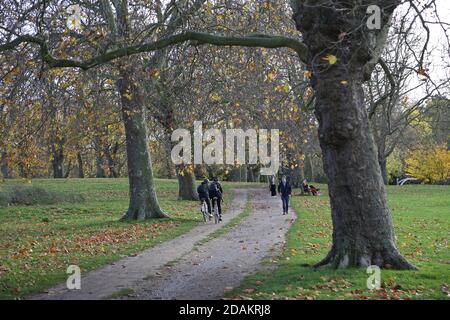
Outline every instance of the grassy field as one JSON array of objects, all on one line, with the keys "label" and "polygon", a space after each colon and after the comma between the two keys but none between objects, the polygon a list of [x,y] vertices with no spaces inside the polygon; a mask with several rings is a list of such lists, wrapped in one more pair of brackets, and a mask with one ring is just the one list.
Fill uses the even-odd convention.
[{"label": "grassy field", "polygon": [[[157,190],[161,206],[172,218],[142,222],[118,222],[128,206],[128,179],[93,179],[43,180],[33,180],[32,185],[60,195],[66,195],[70,202],[62,202],[50,205],[14,206],[6,207],[0,206],[0,299],[19,298],[31,293],[40,291],[66,279],[65,269],[72,264],[79,265],[82,272],[96,268],[102,265],[136,253],[158,243],[175,237],[187,231],[202,221],[199,211],[199,204],[194,201],[177,201],[177,182],[169,180],[157,180]],[[23,182],[17,179],[0,184],[0,191],[5,190]],[[73,203],[73,195],[79,195],[84,201]],[[238,185],[228,183],[224,185],[225,190]],[[232,200],[231,194],[225,203],[225,208]]]},{"label": "grassy field", "polygon": [[367,279],[369,275],[362,269],[337,270],[325,269],[315,271],[311,266],[321,260],[327,253],[331,242],[331,224],[329,203],[326,187],[322,185],[323,195],[318,197],[300,196],[293,196],[293,206],[298,214],[298,219],[290,230],[283,255],[266,263],[278,266],[275,272],[261,272],[246,279],[240,288],[229,293],[228,297],[242,299],[362,299],[449,299],[450,267],[449,235],[450,229],[450,186],[388,186],[389,201],[392,212],[399,248],[404,255],[420,269],[416,271],[402,271],[382,270],[381,277],[382,288],[377,291],[367,290]]}]

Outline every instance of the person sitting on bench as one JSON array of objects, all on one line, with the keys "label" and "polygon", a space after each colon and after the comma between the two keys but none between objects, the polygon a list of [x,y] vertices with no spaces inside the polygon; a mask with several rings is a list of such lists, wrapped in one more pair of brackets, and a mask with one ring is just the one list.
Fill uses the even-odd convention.
[{"label": "person sitting on bench", "polygon": [[317,188],[312,185],[310,185],[309,188],[310,192],[313,196],[317,196],[318,195],[318,191],[321,190]]},{"label": "person sitting on bench", "polygon": [[307,179],[304,179],[301,186],[304,193],[306,193],[310,195],[317,196],[320,189],[315,187],[312,185],[308,185],[308,183]]},{"label": "person sitting on bench", "polygon": [[302,182],[301,186],[304,193],[310,194],[310,189],[308,184],[307,179],[304,179]]}]

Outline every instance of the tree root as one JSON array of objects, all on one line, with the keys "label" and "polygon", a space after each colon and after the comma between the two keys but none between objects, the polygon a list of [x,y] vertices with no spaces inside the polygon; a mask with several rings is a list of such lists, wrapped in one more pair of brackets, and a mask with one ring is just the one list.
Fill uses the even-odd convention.
[{"label": "tree root", "polygon": [[414,265],[410,263],[400,254],[396,248],[392,248],[394,249],[386,250],[382,253],[378,252],[370,257],[368,256],[360,256],[349,258],[351,253],[337,253],[335,249],[331,249],[325,258],[312,267],[316,269],[328,267],[336,268],[343,268],[358,267],[362,268],[371,265],[375,265],[381,268],[387,269],[404,270],[417,270],[418,268]]}]

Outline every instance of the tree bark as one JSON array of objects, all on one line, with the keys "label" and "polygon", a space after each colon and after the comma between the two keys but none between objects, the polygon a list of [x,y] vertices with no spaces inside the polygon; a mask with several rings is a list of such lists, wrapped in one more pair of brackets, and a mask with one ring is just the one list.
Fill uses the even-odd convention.
[{"label": "tree bark", "polygon": [[247,165],[245,164],[243,165],[241,165],[240,170],[240,180],[238,181],[243,182],[248,182],[248,172]]},{"label": "tree bark", "polygon": [[117,178],[118,176],[116,168],[115,163],[110,150],[110,146],[107,145],[104,152],[106,159],[108,163],[109,173],[109,177],[112,178]]},{"label": "tree bark", "polygon": [[389,184],[389,179],[387,169],[387,159],[385,158],[380,159],[380,157],[379,156],[378,161],[380,168],[381,174],[383,181],[384,184],[387,185]]},{"label": "tree bark", "polygon": [[66,179],[69,178],[72,168],[72,164],[71,160],[69,160],[66,171],[64,175],[65,180]]},{"label": "tree bark", "polygon": [[84,171],[83,160],[80,152],[77,153],[78,170],[78,177],[80,178],[84,178]]},{"label": "tree bark", "polygon": [[167,179],[173,179],[173,164],[171,160],[171,143],[170,141],[165,143],[166,154],[165,161],[165,167],[166,173],[165,175]]},{"label": "tree bark", "polygon": [[195,184],[195,178],[193,166],[179,165],[176,168],[179,185],[179,194],[178,196],[179,200],[199,200],[198,195],[196,191]]},{"label": "tree bark", "polygon": [[131,59],[124,59],[119,69],[120,75],[118,82],[118,86],[121,97],[122,109],[122,114],[125,128],[130,197],[129,207],[123,219],[136,220],[142,220],[152,218],[162,218],[167,216],[161,209],[159,205],[154,184],[150,152],[149,151],[148,130],[146,120],[146,109],[139,86],[140,84],[133,81],[132,77],[136,72],[131,64]]},{"label": "tree bark", "polygon": [[386,128],[382,128],[378,133],[375,128],[374,130],[373,125],[371,126],[374,139],[376,146],[377,157],[381,172],[382,179],[384,184],[387,185],[389,181],[388,182],[387,166],[386,143],[387,136],[385,133]]},{"label": "tree bark", "polygon": [[2,152],[1,155],[0,168],[1,174],[2,172],[3,179],[9,179],[11,178],[10,169],[9,165],[8,156],[6,152]]},{"label": "tree bark", "polygon": [[254,170],[254,166],[250,165],[248,167],[248,182],[256,182],[255,179]]},{"label": "tree bark", "polygon": [[105,171],[103,167],[103,161],[102,148],[102,144],[101,140],[99,136],[97,136],[95,140],[96,159],[95,164],[96,162],[96,178],[105,178]]},{"label": "tree bark", "polygon": [[53,177],[56,178],[63,178],[63,166],[64,158],[63,147],[62,143],[58,142],[55,141],[52,145],[52,154],[53,160],[52,158]]},{"label": "tree bark", "polygon": [[[386,194],[364,103],[363,81],[366,80],[368,67],[373,57],[369,53],[368,32],[359,27],[365,16],[364,8],[355,9],[355,18],[346,15],[346,10],[339,10],[326,4],[322,7],[303,5],[303,1],[297,1],[299,7],[294,8],[297,27],[301,32],[310,52],[309,68],[314,71],[310,81],[316,96],[315,112],[319,125],[319,140],[323,155],[324,170],[328,178],[328,183],[333,225],[332,247],[328,255],[316,267],[326,266],[341,267],[366,267],[370,265],[399,269],[411,269],[416,268],[401,256],[397,248],[390,211],[387,204]],[[322,59],[328,53],[337,57],[337,63],[332,63]],[[342,30],[358,30],[342,39]],[[392,13],[395,4],[386,9],[386,14]],[[341,2],[342,6],[353,4]],[[387,24],[386,17],[383,23]]]},{"label": "tree bark", "polygon": [[351,84],[345,88],[340,85],[338,80],[345,74],[345,70],[337,68],[317,77],[317,81],[314,86],[317,97],[315,113],[319,122],[319,139],[323,154],[324,168],[328,178],[329,193],[332,211],[333,231],[333,244],[330,253],[318,266],[331,264],[337,267],[368,266],[375,265],[400,269],[407,269],[414,268],[399,253],[397,249],[390,211],[388,207],[384,185],[376,155],[374,143],[370,132],[367,113],[364,107],[364,95],[360,73],[346,74]]}]

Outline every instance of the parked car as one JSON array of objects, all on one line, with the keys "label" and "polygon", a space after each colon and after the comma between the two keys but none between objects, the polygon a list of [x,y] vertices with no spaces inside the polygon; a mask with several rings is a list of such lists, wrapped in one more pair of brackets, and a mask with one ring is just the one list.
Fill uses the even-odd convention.
[{"label": "parked car", "polygon": [[416,178],[408,177],[409,178],[405,178],[397,180],[397,185],[401,185],[400,186],[407,184],[420,184],[421,182],[421,180]]}]

